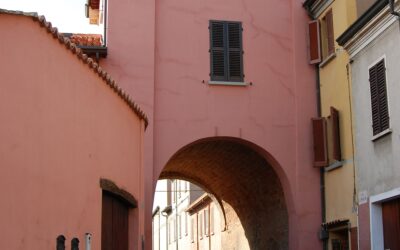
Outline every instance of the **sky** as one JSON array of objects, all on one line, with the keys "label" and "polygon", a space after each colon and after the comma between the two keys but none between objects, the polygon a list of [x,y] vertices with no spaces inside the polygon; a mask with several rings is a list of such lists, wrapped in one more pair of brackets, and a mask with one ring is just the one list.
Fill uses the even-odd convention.
[{"label": "sky", "polygon": [[85,4],[88,0],[0,0],[0,9],[17,10],[28,12],[36,12],[40,15],[44,15],[48,21],[52,23],[53,27],[57,27],[60,32],[69,33],[89,33],[102,34],[103,30],[102,26],[88,24],[90,20],[85,17]]}]

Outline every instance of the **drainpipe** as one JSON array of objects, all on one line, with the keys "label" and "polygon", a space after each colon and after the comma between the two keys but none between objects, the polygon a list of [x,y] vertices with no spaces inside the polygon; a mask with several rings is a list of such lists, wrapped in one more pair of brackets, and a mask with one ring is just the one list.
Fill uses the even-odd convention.
[{"label": "drainpipe", "polygon": [[[321,217],[322,223],[326,223],[326,207],[325,186],[325,172],[324,168],[320,168],[320,182],[321,202]],[[320,78],[319,65],[317,64],[315,68],[316,70],[316,81],[317,109],[317,113],[318,117],[322,117],[321,105],[320,84]],[[323,238],[323,249],[326,250],[328,249],[328,243],[327,239]]]},{"label": "drainpipe", "polygon": [[[325,185],[325,172],[324,168],[320,168],[320,189],[321,195],[320,193],[321,202],[320,207],[321,205],[321,217],[322,223],[326,223],[326,206]],[[317,108],[317,114],[320,118],[322,114],[321,107],[320,84],[320,77],[319,66],[317,63],[315,67],[316,73],[316,86]],[[303,5],[303,6],[306,10],[308,15],[312,20],[316,20],[317,19],[313,14],[310,8],[306,5],[307,1],[305,1]],[[321,232],[320,238],[322,238],[323,242],[323,250],[327,250],[328,248],[328,241],[325,237],[321,237],[323,232],[324,233],[326,232],[322,231]]]}]

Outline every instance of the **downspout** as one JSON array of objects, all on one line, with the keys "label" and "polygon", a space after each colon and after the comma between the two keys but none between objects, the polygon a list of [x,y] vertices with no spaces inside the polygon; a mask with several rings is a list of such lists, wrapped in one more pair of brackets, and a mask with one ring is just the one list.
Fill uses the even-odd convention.
[{"label": "downspout", "polygon": [[[320,203],[321,209],[321,219],[323,224],[326,223],[326,205],[325,184],[325,172],[324,168],[320,168],[320,192],[321,205]],[[316,75],[316,86],[317,108],[317,113],[318,117],[322,117],[321,105],[320,84],[320,78],[319,65],[317,64],[315,65]],[[327,250],[328,248],[328,242],[327,238],[325,238],[323,234],[325,230],[326,229],[322,228],[320,238],[322,239],[323,243],[323,250]],[[306,3],[308,2],[306,0],[303,5],[303,6],[306,10],[309,17],[313,20],[317,20],[317,19],[313,14],[311,10]]]},{"label": "downspout", "polygon": [[[325,172],[324,168],[320,168],[320,192],[321,205],[320,203],[321,209],[321,219],[323,224],[326,223],[326,205],[325,184]],[[317,108],[317,113],[318,117],[322,117],[321,105],[320,84],[320,78],[319,65],[317,64],[315,65],[316,77],[316,86]],[[320,238],[323,242],[323,250],[327,250],[328,248],[328,242],[327,238],[324,237],[325,230],[326,229],[322,228]],[[313,14],[310,9],[306,4],[303,4],[303,6],[306,10],[308,14],[309,17],[313,20],[317,20],[317,19]]]},{"label": "downspout", "polygon": [[[326,223],[326,206],[325,185],[325,172],[324,168],[320,168],[320,179],[321,205],[320,203],[321,209],[321,217],[322,223]],[[318,117],[322,117],[321,105],[320,84],[320,77],[319,66],[318,63],[315,67],[316,71],[316,82],[317,112]],[[326,238],[322,238],[323,242],[323,250],[327,250],[328,248],[328,242]]]}]

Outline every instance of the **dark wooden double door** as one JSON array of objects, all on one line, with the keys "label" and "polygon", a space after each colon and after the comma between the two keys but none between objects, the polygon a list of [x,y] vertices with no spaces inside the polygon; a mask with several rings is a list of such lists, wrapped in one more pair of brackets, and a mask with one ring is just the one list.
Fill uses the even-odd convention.
[{"label": "dark wooden double door", "polygon": [[128,250],[128,231],[129,209],[127,205],[121,200],[115,196],[107,192],[103,192],[102,209],[102,250]]},{"label": "dark wooden double door", "polygon": [[382,217],[383,223],[384,243],[384,249],[396,250],[400,250],[400,198],[396,199],[382,203]]}]

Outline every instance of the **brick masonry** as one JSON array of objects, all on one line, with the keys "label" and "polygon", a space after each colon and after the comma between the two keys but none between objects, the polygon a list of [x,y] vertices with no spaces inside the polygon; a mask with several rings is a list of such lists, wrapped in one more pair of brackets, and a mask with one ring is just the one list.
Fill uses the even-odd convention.
[{"label": "brick masonry", "polygon": [[243,241],[247,241],[250,249],[288,249],[288,216],[283,191],[278,177],[265,159],[251,148],[236,141],[223,140],[201,141],[181,150],[170,160],[162,173],[160,178],[181,178],[198,184],[222,201],[226,215],[227,225],[227,230],[223,237],[224,249],[243,249]]}]

